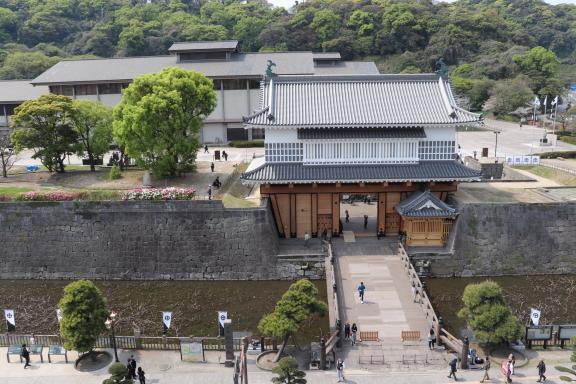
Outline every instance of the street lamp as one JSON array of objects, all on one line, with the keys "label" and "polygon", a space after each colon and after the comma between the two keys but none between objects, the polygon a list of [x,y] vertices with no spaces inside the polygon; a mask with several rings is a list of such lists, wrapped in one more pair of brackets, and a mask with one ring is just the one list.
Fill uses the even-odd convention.
[{"label": "street lamp", "polygon": [[497,151],[498,139],[498,135],[502,133],[502,131],[496,131],[496,130],[492,132],[495,134],[495,158],[497,158]]},{"label": "street lamp", "polygon": [[105,322],[106,327],[110,330],[111,330],[112,340],[112,346],[114,350],[115,360],[116,363],[120,362],[119,361],[117,350],[115,335],[115,331],[114,327],[115,323],[115,319],[117,315],[115,312],[111,312],[108,319]]}]

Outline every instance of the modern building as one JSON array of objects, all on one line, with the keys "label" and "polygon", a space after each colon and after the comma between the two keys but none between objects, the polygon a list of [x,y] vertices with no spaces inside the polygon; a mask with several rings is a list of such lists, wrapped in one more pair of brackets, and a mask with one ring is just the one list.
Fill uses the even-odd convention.
[{"label": "modern building", "polygon": [[238,50],[238,40],[227,41],[174,43],[169,49],[170,55],[149,57],[131,57],[77,60],[63,60],[46,71],[31,82],[36,86],[49,86],[50,92],[80,99],[98,100],[107,105],[114,106],[120,101],[122,90],[135,78],[144,74],[154,73],[171,66],[200,72],[213,80],[218,100],[217,106],[213,113],[208,116],[201,132],[201,140],[205,143],[217,143],[241,139],[263,139],[263,129],[245,130],[242,125],[242,117],[251,113],[259,106],[260,81],[267,68],[268,60],[274,63],[276,73],[284,75],[342,74],[377,74],[378,70],[373,62],[342,61],[339,53],[289,52],[243,53]]},{"label": "modern building", "polygon": [[34,99],[43,94],[48,94],[48,87],[44,86],[35,87],[30,84],[30,80],[8,80],[4,81],[0,81],[0,135],[9,134],[10,118],[14,113],[14,109],[24,101]]},{"label": "modern building", "polygon": [[[374,235],[397,235],[400,231],[410,233],[416,241],[412,245],[439,245],[437,234],[441,233],[440,243],[444,243],[451,224],[457,213],[443,203],[451,192],[456,191],[459,182],[479,180],[479,173],[464,166],[456,157],[456,127],[480,124],[480,115],[463,110],[456,105],[449,82],[437,74],[388,75],[274,76],[263,79],[260,110],[244,119],[246,129],[265,129],[265,158],[254,161],[241,178],[246,183],[258,184],[262,195],[270,199],[278,230],[281,236],[302,238],[306,233],[316,236],[329,233],[336,237],[348,228]],[[357,221],[364,217],[364,226],[348,222],[348,211],[360,210]],[[414,204],[402,203],[409,196],[416,200],[415,193],[421,195]]]}]

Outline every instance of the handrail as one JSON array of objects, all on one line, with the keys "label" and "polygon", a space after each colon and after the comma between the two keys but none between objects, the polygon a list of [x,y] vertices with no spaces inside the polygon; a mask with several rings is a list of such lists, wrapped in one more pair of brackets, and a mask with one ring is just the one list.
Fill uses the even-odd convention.
[{"label": "handrail", "polygon": [[419,302],[431,326],[434,329],[438,339],[444,343],[459,354],[461,354],[463,342],[459,339],[452,335],[442,327],[439,321],[439,318],[435,312],[431,301],[427,293],[423,288],[423,285],[402,243],[400,241],[398,247],[398,252],[401,258],[404,267],[409,277],[410,287],[413,283],[417,289],[419,298]]},{"label": "handrail", "polygon": [[340,324],[341,317],[339,305],[338,294],[338,287],[336,282],[335,271],[335,262],[333,254],[332,244],[327,241],[322,241],[323,245],[326,247],[326,257],[325,266],[326,274],[327,290],[332,292],[332,297],[331,302],[329,306],[329,315],[331,326],[331,330],[335,329],[338,324]]}]

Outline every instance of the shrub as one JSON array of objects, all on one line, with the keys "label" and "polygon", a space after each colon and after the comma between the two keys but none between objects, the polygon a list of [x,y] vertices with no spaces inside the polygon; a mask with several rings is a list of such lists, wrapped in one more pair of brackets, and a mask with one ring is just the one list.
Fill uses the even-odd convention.
[{"label": "shrub", "polygon": [[125,192],[121,199],[126,200],[154,200],[158,201],[165,200],[193,200],[196,192],[194,188],[178,188],[172,187],[163,189],[153,188],[147,188],[135,189]]},{"label": "shrub", "polygon": [[120,169],[118,165],[113,165],[110,170],[109,175],[109,179],[112,180],[116,180],[122,178],[122,174]]},{"label": "shrub", "polygon": [[464,307],[459,311],[458,316],[465,319],[479,342],[494,343],[516,341],[521,335],[521,329],[520,324],[516,316],[514,316],[504,301],[501,287],[494,281],[487,280],[481,283],[475,284],[468,284],[464,291],[463,297]]},{"label": "shrub", "polygon": [[110,190],[92,190],[88,191],[83,191],[76,194],[76,199],[80,200],[89,201],[117,200],[120,200],[122,197],[122,193],[118,191]]},{"label": "shrub", "polygon": [[576,151],[566,151],[562,152],[547,152],[541,153],[539,154],[542,159],[554,159],[560,157],[569,159],[576,158]]},{"label": "shrub", "polygon": [[7,195],[0,194],[0,202],[7,202],[12,200],[11,196]]},{"label": "shrub", "polygon": [[230,147],[243,148],[260,147],[264,147],[264,140],[239,140],[235,141],[231,141],[229,144]]}]

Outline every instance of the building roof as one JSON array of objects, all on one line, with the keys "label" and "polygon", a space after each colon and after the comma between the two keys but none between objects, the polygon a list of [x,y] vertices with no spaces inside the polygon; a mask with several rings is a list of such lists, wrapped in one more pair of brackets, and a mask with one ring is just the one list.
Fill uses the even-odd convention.
[{"label": "building roof", "polygon": [[314,52],[313,55],[314,60],[340,60],[341,56],[339,52]]},{"label": "building roof", "polygon": [[[0,82],[0,104],[18,104],[28,100],[35,99],[40,96],[49,92],[47,87],[43,86],[39,87],[35,87],[30,84],[31,80],[5,80]],[[0,114],[2,114],[1,110]]]},{"label": "building roof", "polygon": [[[314,69],[314,74],[319,75],[334,75],[359,74],[367,74],[372,75],[379,74],[379,71],[374,62],[348,61],[337,61],[334,65],[322,66],[316,66]],[[316,56],[316,53],[312,54]]]},{"label": "building roof", "polygon": [[241,179],[246,182],[278,184],[293,183],[320,183],[395,182],[420,182],[441,181],[445,182],[454,181],[475,181],[480,179],[480,172],[471,169],[456,161],[423,161],[416,164],[394,164],[322,165],[304,165],[300,163],[266,163],[241,175]]},{"label": "building roof", "polygon": [[311,140],[338,140],[361,139],[376,139],[399,138],[426,138],[425,130],[421,127],[412,127],[408,128],[342,128],[338,129],[324,128],[306,128],[298,129],[297,135],[298,139]]},{"label": "building roof", "polygon": [[241,53],[232,55],[230,60],[217,61],[213,60],[193,62],[177,62],[176,57],[172,55],[166,56],[132,57],[101,59],[65,60],[58,62],[31,82],[36,85],[79,83],[116,82],[129,81],[143,74],[155,73],[167,67],[176,67],[200,72],[209,77],[216,78],[248,77],[255,78],[260,78],[267,68],[267,61],[272,60],[276,65],[275,69],[278,74],[313,74],[315,70],[312,57],[312,52],[274,52],[270,53]]},{"label": "building roof", "polygon": [[176,42],[167,50],[170,52],[197,51],[233,51],[237,49],[238,45],[238,40],[224,40],[222,41],[204,41],[182,42]]},{"label": "building roof", "polygon": [[449,83],[437,74],[401,74],[399,75],[361,75],[279,76],[266,79],[262,92],[260,110],[244,119],[245,126],[255,128],[278,128],[369,127],[413,126],[478,123],[481,119],[480,115],[463,110],[456,105]]},{"label": "building roof", "polygon": [[408,198],[402,201],[395,206],[396,211],[402,216],[407,217],[455,217],[457,213],[456,209],[449,206],[435,195],[428,190],[412,193]]}]

